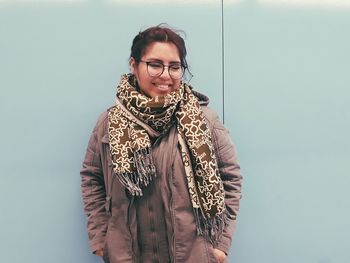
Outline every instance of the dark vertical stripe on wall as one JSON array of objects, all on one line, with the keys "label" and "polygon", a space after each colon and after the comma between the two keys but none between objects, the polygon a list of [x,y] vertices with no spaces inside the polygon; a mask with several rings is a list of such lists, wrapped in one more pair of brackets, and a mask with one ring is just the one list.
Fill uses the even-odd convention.
[{"label": "dark vertical stripe on wall", "polygon": [[224,0],[221,0],[221,36],[222,54],[222,113],[223,123],[225,123],[225,61],[224,52],[225,54],[224,45],[224,5]]}]

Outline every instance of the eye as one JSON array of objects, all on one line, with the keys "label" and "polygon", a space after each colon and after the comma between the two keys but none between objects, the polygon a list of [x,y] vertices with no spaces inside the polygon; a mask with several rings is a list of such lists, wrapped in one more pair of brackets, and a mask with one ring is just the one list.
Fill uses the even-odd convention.
[{"label": "eye", "polygon": [[179,64],[175,64],[177,65],[172,65],[170,66],[171,70],[176,70],[174,71],[181,70],[181,65]]},{"label": "eye", "polygon": [[158,69],[162,68],[164,66],[160,63],[155,62],[151,62],[147,64],[149,65],[149,66],[153,68]]}]

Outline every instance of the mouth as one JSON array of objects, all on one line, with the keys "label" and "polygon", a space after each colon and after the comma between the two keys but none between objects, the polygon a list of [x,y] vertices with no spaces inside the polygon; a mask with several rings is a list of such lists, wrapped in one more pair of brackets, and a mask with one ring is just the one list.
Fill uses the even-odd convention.
[{"label": "mouth", "polygon": [[154,83],[155,88],[156,88],[161,91],[167,91],[171,89],[172,85],[168,84],[158,84]]}]

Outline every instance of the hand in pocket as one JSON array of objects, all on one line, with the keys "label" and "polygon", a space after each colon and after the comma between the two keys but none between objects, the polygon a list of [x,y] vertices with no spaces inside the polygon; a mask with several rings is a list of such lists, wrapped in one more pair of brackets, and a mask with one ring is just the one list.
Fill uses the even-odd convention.
[{"label": "hand in pocket", "polygon": [[226,258],[226,254],[222,251],[218,249],[214,248],[213,251],[213,253],[215,257],[218,261],[219,263],[223,263]]},{"label": "hand in pocket", "polygon": [[99,249],[95,251],[95,255],[102,257],[103,257],[103,253],[104,255],[103,250],[104,249]]}]

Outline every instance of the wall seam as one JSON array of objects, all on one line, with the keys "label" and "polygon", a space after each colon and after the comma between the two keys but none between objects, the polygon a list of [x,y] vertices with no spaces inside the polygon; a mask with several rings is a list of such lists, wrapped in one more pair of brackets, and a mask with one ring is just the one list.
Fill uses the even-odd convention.
[{"label": "wall seam", "polygon": [[224,0],[221,0],[221,54],[222,58],[221,59],[222,63],[221,68],[222,66],[222,111],[223,125],[225,122],[225,61],[224,57],[225,53],[224,47],[225,49],[224,40]]}]

